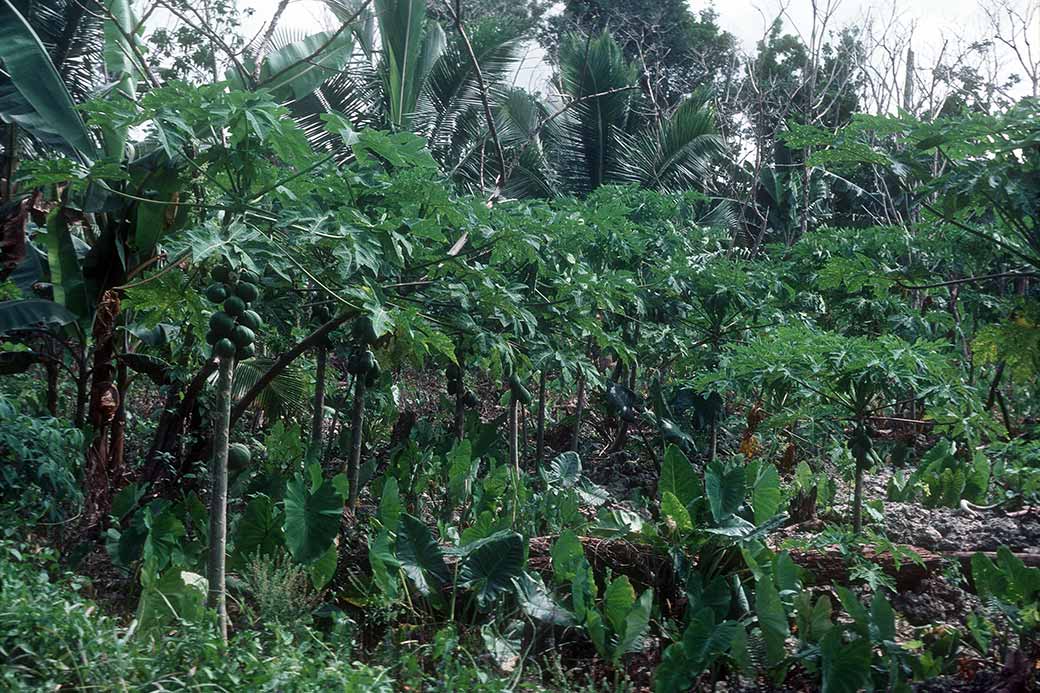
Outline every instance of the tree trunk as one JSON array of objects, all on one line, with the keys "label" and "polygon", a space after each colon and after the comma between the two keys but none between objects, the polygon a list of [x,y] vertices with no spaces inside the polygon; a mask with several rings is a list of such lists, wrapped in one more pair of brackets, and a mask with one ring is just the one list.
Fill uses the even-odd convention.
[{"label": "tree trunk", "polygon": [[862,511],[863,489],[863,480],[864,466],[858,459],[856,463],[854,492],[853,507],[852,511],[853,515],[853,529],[855,534],[861,533],[862,529]]},{"label": "tree trunk", "polygon": [[162,464],[166,455],[177,455],[179,443],[186,420],[192,412],[198,397],[211,374],[217,370],[218,364],[215,359],[210,359],[198,371],[186,388],[179,382],[169,385],[162,412],[150,447],[145,459],[145,465],[140,477],[145,482],[154,482],[162,476]]},{"label": "tree trunk", "polygon": [[356,511],[358,505],[359,487],[359,477],[360,461],[363,443],[363,428],[366,386],[364,374],[357,374],[355,378],[355,392],[351,425],[352,429],[352,447],[346,471],[349,482],[348,505],[351,511]]},{"label": "tree trunk", "polygon": [[47,410],[52,417],[58,417],[58,378],[59,374],[56,360],[50,359],[45,363],[45,367],[47,383]]},{"label": "tree trunk", "polygon": [[546,396],[547,374],[545,369],[543,368],[540,375],[539,386],[539,399],[537,419],[536,438],[536,454],[535,467],[536,471],[541,469],[543,463],[544,453],[545,418],[546,408]]},{"label": "tree trunk", "polygon": [[456,381],[456,389],[453,420],[453,433],[456,440],[460,441],[464,439],[465,433],[465,397],[464,378],[460,366],[459,375]]},{"label": "tree trunk", "polygon": [[126,409],[126,402],[129,386],[129,382],[126,365],[120,361],[117,367],[117,379],[119,395],[119,405],[113,423],[111,437],[111,464],[113,469],[120,470],[124,469],[125,453]]},{"label": "tree trunk", "polygon": [[86,356],[84,355],[79,361],[76,382],[76,398],[74,418],[74,425],[77,429],[82,431],[85,427],[86,421],[86,408],[89,396],[88,391],[90,372],[86,364]]},{"label": "tree trunk", "polygon": [[314,408],[311,434],[311,444],[315,449],[320,451],[323,432],[323,421],[325,401],[325,387],[327,360],[327,345],[323,343],[316,349],[316,358],[317,362],[315,380]]},{"label": "tree trunk", "polygon": [[117,291],[107,290],[102,296],[95,315],[93,330],[94,348],[89,405],[86,418],[92,429],[93,437],[86,455],[86,469],[84,483],[85,496],[82,527],[91,533],[100,527],[110,508],[112,497],[113,481],[120,471],[113,467],[111,452],[111,427],[119,407],[119,391],[115,383],[116,369],[113,364],[115,353],[114,339],[120,308],[120,297]]},{"label": "tree trunk", "polygon": [[571,451],[577,452],[579,448],[580,431],[585,404],[586,390],[586,384],[585,377],[583,372],[579,372],[578,376],[577,391],[577,400],[575,412],[575,418],[572,441],[571,442]]},{"label": "tree trunk", "polygon": [[211,476],[209,519],[209,552],[207,569],[208,579],[208,606],[217,610],[220,633],[226,645],[228,637],[228,620],[226,604],[226,586],[225,581],[227,516],[228,450],[230,427],[231,393],[234,365],[233,359],[221,359],[218,372],[217,393],[213,430],[214,440]]},{"label": "tree trunk", "polygon": [[508,406],[508,435],[509,461],[516,473],[519,480],[520,469],[519,462],[519,403],[517,399],[511,396]]}]

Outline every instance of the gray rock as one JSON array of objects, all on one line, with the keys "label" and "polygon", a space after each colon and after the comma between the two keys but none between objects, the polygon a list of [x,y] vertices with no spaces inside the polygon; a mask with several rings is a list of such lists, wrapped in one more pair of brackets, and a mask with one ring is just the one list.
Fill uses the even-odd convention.
[{"label": "gray rock", "polygon": [[930,526],[926,526],[915,534],[914,543],[922,548],[933,550],[938,547],[939,543],[943,541],[943,536],[934,528]]}]

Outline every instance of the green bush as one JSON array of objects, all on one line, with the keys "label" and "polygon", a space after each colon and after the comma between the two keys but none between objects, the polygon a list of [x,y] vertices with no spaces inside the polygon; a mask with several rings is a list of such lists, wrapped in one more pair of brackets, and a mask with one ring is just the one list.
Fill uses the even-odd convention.
[{"label": "green bush", "polygon": [[50,573],[59,573],[54,554],[33,552],[12,542],[0,542],[0,662],[0,689],[22,691],[69,689],[105,691],[162,690],[392,691],[391,681],[383,671],[346,661],[336,653],[342,649],[325,641],[314,631],[292,634],[278,630],[270,637],[251,630],[237,633],[225,649],[212,624],[182,625],[166,629],[161,640],[127,635],[128,630],[80,595],[84,580],[65,573],[53,580]]},{"label": "green bush", "polygon": [[35,417],[19,413],[13,403],[0,396],[0,458],[5,462],[0,468],[0,505],[4,510],[35,522],[45,518],[50,521],[59,521],[75,513],[82,497],[77,481],[77,472],[82,458],[83,437],[79,430],[65,425],[60,419],[46,417]]}]

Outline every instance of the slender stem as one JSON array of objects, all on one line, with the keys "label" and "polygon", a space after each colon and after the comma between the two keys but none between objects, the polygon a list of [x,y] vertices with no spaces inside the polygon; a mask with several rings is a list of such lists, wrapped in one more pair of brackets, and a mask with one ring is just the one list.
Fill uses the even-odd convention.
[{"label": "slender stem", "polygon": [[327,345],[323,342],[316,348],[316,362],[314,406],[311,435],[311,443],[320,452],[323,429],[323,420],[325,401],[325,390],[327,355]]},{"label": "slender stem", "polygon": [[355,392],[352,417],[352,447],[346,470],[349,482],[349,489],[348,506],[353,511],[357,510],[359,490],[359,477],[360,461],[363,444],[364,401],[366,389],[364,374],[357,374],[355,378]]},{"label": "slender stem", "polygon": [[547,370],[543,368],[540,373],[539,388],[539,400],[537,418],[536,441],[536,454],[535,469],[540,470],[543,462],[544,454],[544,444],[546,400]]},{"label": "slender stem", "polygon": [[585,405],[586,391],[586,380],[583,372],[579,372],[578,376],[577,393],[577,401],[575,415],[575,419],[571,444],[571,451],[577,452],[579,448],[579,442],[582,419]]}]

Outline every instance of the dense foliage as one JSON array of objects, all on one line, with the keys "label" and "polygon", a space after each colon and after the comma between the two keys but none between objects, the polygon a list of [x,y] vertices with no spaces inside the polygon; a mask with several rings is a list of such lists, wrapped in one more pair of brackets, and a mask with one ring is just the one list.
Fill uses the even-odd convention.
[{"label": "dense foliage", "polygon": [[[631,13],[628,33],[610,34],[620,3],[572,4],[550,24],[562,103],[548,102],[509,85],[516,35],[542,21],[541,3],[520,3],[499,23],[499,3],[481,3],[471,24],[455,2],[428,12],[422,0],[386,0],[332,8],[340,27],[301,38],[264,33],[244,50],[233,6],[217,5],[208,21],[180,2],[167,7],[187,26],[142,40],[129,2],[99,3],[95,15],[0,7],[0,114],[9,125],[0,238],[0,523],[0,678],[13,689],[531,690],[700,690],[724,680],[731,689],[909,690],[917,682],[968,677],[1024,691],[1040,648],[1040,564],[1026,548],[1040,496],[1040,309],[1038,305],[1040,104],[1031,98],[985,113],[862,115],[853,78],[800,92],[817,71],[846,75],[861,49],[854,31],[809,48],[773,26],[743,79],[771,87],[771,102],[720,101],[717,81],[734,46],[707,11],[697,18],[676,5],[675,32],[658,36],[647,59],[632,28],[667,20]],[[932,519],[983,524],[995,517],[1011,535],[986,545],[960,545]],[[952,612],[922,617],[914,597],[931,589],[960,596]],[[105,83],[88,69],[68,63],[67,48],[103,61]],[[754,170],[736,163],[734,133],[758,151]],[[692,51],[668,58],[683,41],[718,47],[715,63]],[[645,81],[650,59],[679,93]]]}]

